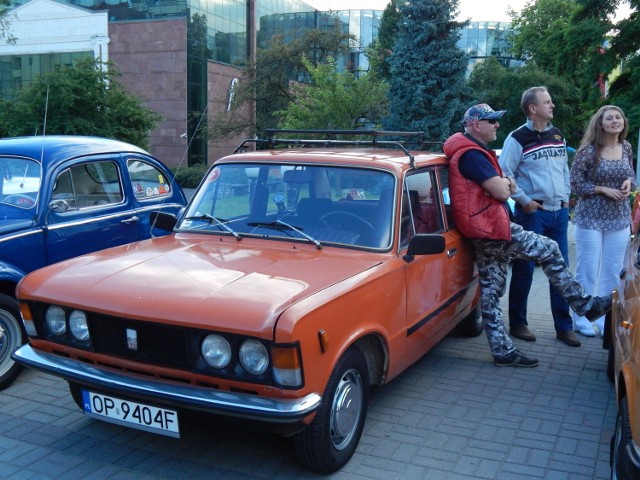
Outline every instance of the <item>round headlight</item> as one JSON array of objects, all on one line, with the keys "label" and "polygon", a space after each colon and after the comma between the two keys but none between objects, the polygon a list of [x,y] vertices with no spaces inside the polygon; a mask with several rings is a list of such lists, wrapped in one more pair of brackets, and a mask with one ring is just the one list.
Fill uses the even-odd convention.
[{"label": "round headlight", "polygon": [[242,367],[248,372],[255,375],[262,374],[267,368],[269,364],[269,359],[266,347],[260,342],[256,340],[245,340],[240,347],[239,357]]},{"label": "round headlight", "polygon": [[206,363],[212,367],[218,369],[225,368],[229,363],[231,359],[231,348],[227,340],[220,335],[210,334],[203,341],[201,347],[201,353]]},{"label": "round headlight", "polygon": [[66,316],[65,312],[61,307],[57,306],[51,306],[47,308],[45,317],[46,323],[49,329],[53,334],[58,336],[66,334]]},{"label": "round headlight", "polygon": [[74,310],[69,317],[69,327],[72,334],[77,340],[81,341],[85,341],[89,339],[89,333],[87,320],[85,312],[78,310]]}]

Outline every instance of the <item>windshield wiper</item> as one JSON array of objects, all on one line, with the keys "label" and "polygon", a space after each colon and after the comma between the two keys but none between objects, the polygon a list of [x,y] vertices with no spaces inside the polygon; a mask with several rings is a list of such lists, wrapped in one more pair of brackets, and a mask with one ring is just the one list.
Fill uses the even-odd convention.
[{"label": "windshield wiper", "polygon": [[311,236],[304,232],[299,228],[282,221],[283,220],[276,220],[273,222],[256,222],[248,223],[249,226],[259,226],[281,230],[285,229],[294,231],[303,237],[310,242],[316,245],[317,249],[322,249],[323,245],[319,241],[315,239]]},{"label": "windshield wiper", "polygon": [[194,216],[186,217],[185,220],[205,220],[218,226],[222,228],[226,231],[234,236],[236,240],[240,240],[241,236],[236,232],[219,219],[209,214],[205,214]]}]

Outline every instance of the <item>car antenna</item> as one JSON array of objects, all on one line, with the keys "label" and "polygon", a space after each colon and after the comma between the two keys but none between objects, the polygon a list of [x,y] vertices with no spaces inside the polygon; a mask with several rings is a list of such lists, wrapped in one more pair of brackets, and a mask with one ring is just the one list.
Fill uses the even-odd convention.
[{"label": "car antenna", "polygon": [[48,84],[47,84],[47,88],[45,100],[45,105],[43,123],[43,131],[42,133],[43,141],[41,145],[41,162],[43,161],[44,151],[44,138],[46,134],[46,124],[47,120],[48,108],[49,89],[50,85]]}]

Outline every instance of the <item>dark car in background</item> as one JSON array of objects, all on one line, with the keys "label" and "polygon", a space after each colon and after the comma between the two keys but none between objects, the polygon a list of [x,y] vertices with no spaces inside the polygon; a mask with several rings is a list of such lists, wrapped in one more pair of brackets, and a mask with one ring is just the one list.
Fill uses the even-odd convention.
[{"label": "dark car in background", "polygon": [[19,319],[19,310],[15,295],[16,285],[27,273],[50,264],[95,251],[167,233],[162,230],[152,228],[150,217],[152,212],[161,211],[174,214],[186,204],[184,194],[176,184],[170,170],[159,161],[138,147],[118,141],[94,137],[72,136],[42,136],[0,139],[0,389],[5,388],[17,377],[20,367],[11,358],[11,352],[26,341],[26,334]]}]

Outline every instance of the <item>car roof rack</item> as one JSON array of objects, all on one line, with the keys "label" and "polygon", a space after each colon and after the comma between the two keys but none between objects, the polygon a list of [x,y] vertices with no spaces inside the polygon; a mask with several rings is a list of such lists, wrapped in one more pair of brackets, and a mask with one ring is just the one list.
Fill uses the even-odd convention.
[{"label": "car roof rack", "polygon": [[[246,139],[235,149],[234,153],[245,151],[248,144],[254,144],[261,149],[271,149],[279,145],[296,145],[301,147],[316,146],[358,146],[385,147],[396,147],[401,149],[409,159],[411,166],[415,168],[415,160],[406,145],[415,145],[415,149],[422,149],[427,146],[442,145],[442,142],[427,142],[422,139],[424,132],[420,131],[411,132],[401,131],[366,130],[323,130],[301,129],[265,129],[265,138]],[[291,135],[314,135],[316,138],[292,138]],[[342,136],[357,137],[368,137],[370,138],[350,139],[338,138]],[[416,139],[408,142],[403,142],[397,138]],[[388,140],[379,139],[382,137],[396,137]]]}]

